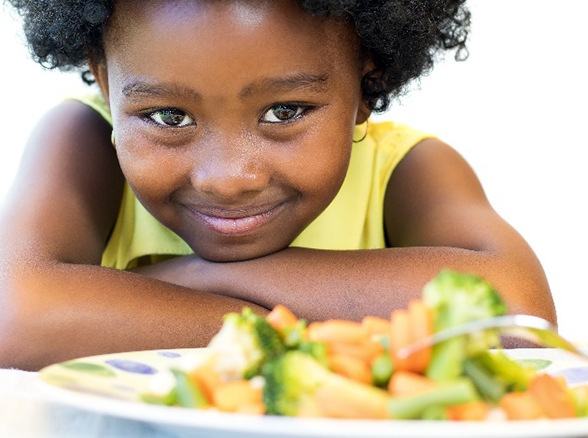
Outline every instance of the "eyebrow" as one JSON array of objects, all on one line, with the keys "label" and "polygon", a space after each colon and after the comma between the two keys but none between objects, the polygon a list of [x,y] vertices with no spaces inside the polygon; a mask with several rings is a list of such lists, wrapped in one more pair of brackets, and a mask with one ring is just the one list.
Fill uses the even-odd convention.
[{"label": "eyebrow", "polygon": [[196,100],[201,99],[201,95],[199,93],[192,89],[171,83],[151,83],[141,80],[137,80],[123,86],[122,92],[125,97],[132,99],[139,99],[142,97],[188,97]]},{"label": "eyebrow", "polygon": [[[263,78],[244,87],[239,94],[240,97],[246,97],[252,94],[265,91],[278,92],[294,91],[305,90],[317,93],[324,92],[327,88],[328,78],[328,74],[316,74],[301,73],[283,77],[277,77]],[[191,88],[185,87],[172,83],[152,83],[139,79],[134,81],[123,86],[122,91],[123,95],[130,99],[139,99],[143,97],[187,97],[191,99],[198,100],[202,98],[201,94]]]},{"label": "eyebrow", "polygon": [[241,91],[240,96],[243,97],[264,90],[269,90],[273,92],[306,90],[319,93],[327,90],[328,74],[316,74],[300,73],[289,76],[273,78],[265,78],[248,85]]}]

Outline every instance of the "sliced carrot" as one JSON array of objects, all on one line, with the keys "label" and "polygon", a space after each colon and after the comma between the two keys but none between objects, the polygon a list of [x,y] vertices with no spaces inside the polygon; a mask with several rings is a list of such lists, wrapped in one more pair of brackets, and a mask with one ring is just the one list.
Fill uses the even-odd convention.
[{"label": "sliced carrot", "polygon": [[513,392],[505,394],[501,399],[498,406],[504,411],[508,420],[531,420],[540,418],[544,416],[543,410],[537,401],[529,392],[525,391],[526,392]]},{"label": "sliced carrot", "polygon": [[548,417],[553,419],[558,418],[571,418],[575,417],[575,406],[570,392],[566,385],[556,378],[548,374],[537,374],[531,381],[529,385],[528,390],[541,407],[544,412]]},{"label": "sliced carrot", "polygon": [[214,367],[215,362],[214,357],[210,357],[195,368],[189,372],[189,376],[195,381],[202,390],[208,401],[212,404],[213,394],[214,389],[221,383],[221,379]]},{"label": "sliced carrot", "polygon": [[448,419],[455,421],[482,421],[486,419],[491,407],[486,402],[480,401],[472,402],[451,406],[446,409]]},{"label": "sliced carrot", "polygon": [[270,313],[266,315],[266,319],[276,330],[280,330],[284,328],[294,327],[298,323],[298,319],[285,305],[279,304],[272,309]]},{"label": "sliced carrot", "polygon": [[262,393],[261,387],[256,386],[249,380],[235,380],[221,383],[214,388],[213,395],[213,405],[222,411],[229,412],[241,412],[254,413],[260,410],[260,406],[263,406]]},{"label": "sliced carrot", "polygon": [[344,376],[356,381],[369,385],[371,385],[373,380],[369,366],[367,362],[357,358],[350,356],[335,354],[327,356],[327,362],[330,369],[336,373]]},{"label": "sliced carrot", "polygon": [[388,418],[388,407],[389,395],[383,390],[346,379],[341,376],[341,383],[336,382],[339,379],[330,379],[328,383],[318,388],[313,395],[319,408],[325,417],[340,418],[371,419],[384,419]]},{"label": "sliced carrot", "polygon": [[365,329],[370,337],[377,336],[386,336],[389,334],[390,326],[390,321],[386,319],[374,316],[367,316],[362,319],[361,324]]},{"label": "sliced carrot", "polygon": [[[431,308],[421,299],[414,299],[409,302],[408,311],[410,316],[411,338],[411,342],[413,343],[429,336],[433,333],[433,316]],[[411,370],[418,372],[424,372],[427,368],[430,362],[432,354],[432,347],[422,349],[410,356]]]},{"label": "sliced carrot", "polygon": [[363,343],[326,342],[327,352],[330,355],[339,355],[350,356],[368,363],[370,363],[384,351],[384,347],[379,342],[367,341]]},{"label": "sliced carrot", "polygon": [[411,342],[411,325],[408,310],[404,309],[396,309],[391,313],[390,328],[389,349],[395,370],[410,370],[411,368],[410,358],[399,358],[396,353],[402,348],[408,346]]},{"label": "sliced carrot", "polygon": [[313,322],[308,327],[308,339],[312,341],[323,342],[334,342],[357,343],[362,343],[368,341],[368,334],[365,328],[360,323],[347,320],[329,320],[321,322]]},{"label": "sliced carrot", "polygon": [[410,301],[407,309],[397,309],[392,312],[390,323],[390,337],[389,348],[392,359],[397,370],[406,370],[418,372],[424,372],[428,366],[431,358],[432,348],[426,348],[414,353],[407,357],[399,358],[396,353],[402,348],[432,334],[433,328],[432,313],[429,307],[420,299],[415,299]]},{"label": "sliced carrot", "polygon": [[388,386],[388,390],[390,394],[396,397],[402,397],[411,396],[423,393],[436,388],[437,383],[423,375],[411,371],[397,370],[391,376]]}]

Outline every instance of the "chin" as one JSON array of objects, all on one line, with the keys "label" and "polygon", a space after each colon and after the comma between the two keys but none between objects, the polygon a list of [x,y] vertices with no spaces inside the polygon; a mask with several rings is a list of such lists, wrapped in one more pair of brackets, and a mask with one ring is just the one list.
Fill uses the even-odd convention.
[{"label": "chin", "polygon": [[224,262],[235,262],[251,260],[269,255],[287,248],[287,245],[276,248],[263,248],[263,249],[246,245],[226,245],[221,248],[216,248],[213,250],[208,250],[204,248],[195,248],[194,252],[203,259],[211,262],[215,262],[219,263]]}]

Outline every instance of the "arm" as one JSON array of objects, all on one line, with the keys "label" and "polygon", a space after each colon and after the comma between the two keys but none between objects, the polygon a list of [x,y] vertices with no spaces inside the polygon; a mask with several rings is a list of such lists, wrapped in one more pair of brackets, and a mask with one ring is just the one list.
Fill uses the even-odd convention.
[{"label": "arm", "polygon": [[[110,143],[110,128],[94,111],[77,102],[65,102],[49,113],[34,131],[25,152],[19,172],[0,215],[0,367],[35,369],[53,362],[86,355],[129,350],[199,346],[205,345],[222,324],[222,315],[251,304],[240,300],[192,290],[131,273],[100,267],[101,254],[116,218],[123,186],[123,177],[117,163],[115,152]],[[263,308],[251,305],[256,311],[265,312]]]},{"label": "arm", "polygon": [[430,139],[413,148],[394,172],[387,188],[385,225],[391,248],[359,251],[326,251],[292,248],[255,260],[221,264],[210,263],[191,257],[173,260],[161,266],[152,266],[150,275],[189,286],[196,280],[200,289],[255,302],[267,308],[282,302],[300,316],[312,320],[336,317],[358,319],[367,314],[388,317],[392,309],[406,306],[410,299],[421,295],[422,286],[443,268],[480,274],[494,284],[504,297],[512,313],[529,313],[555,321],[555,310],[544,273],[535,255],[520,235],[507,224],[490,206],[476,176],[464,160],[450,147],[436,139]]}]

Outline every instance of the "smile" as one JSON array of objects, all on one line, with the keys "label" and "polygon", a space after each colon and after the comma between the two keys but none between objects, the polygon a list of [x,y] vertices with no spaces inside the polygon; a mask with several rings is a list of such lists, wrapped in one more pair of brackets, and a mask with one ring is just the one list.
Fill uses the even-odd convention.
[{"label": "smile", "polygon": [[219,208],[200,208],[188,207],[190,211],[194,214],[197,220],[216,233],[228,236],[237,236],[249,234],[264,226],[275,218],[285,207],[285,202],[271,206],[246,209],[224,210]]}]

